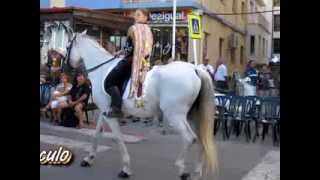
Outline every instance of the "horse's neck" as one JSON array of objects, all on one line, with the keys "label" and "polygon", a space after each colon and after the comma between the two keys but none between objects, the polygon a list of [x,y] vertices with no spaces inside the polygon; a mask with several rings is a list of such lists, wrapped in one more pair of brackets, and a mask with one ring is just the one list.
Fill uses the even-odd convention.
[{"label": "horse's neck", "polygon": [[[87,70],[96,66],[112,58],[112,55],[106,51],[97,47],[96,46],[93,42],[88,42],[92,40],[83,38],[82,39],[79,43],[79,49],[81,52],[81,57],[83,60],[84,65]],[[92,84],[93,90],[94,91],[99,91],[99,88],[102,87],[103,80],[110,71],[116,64],[119,60],[120,59],[115,59],[115,60],[102,66],[101,66],[95,70],[89,73],[88,76]]]},{"label": "horse's neck", "polygon": [[[79,43],[79,48],[82,53],[81,55],[86,69],[89,69],[94,67],[102,63],[107,60],[112,58],[112,55],[105,50],[101,47],[99,45],[95,45],[95,43],[89,41],[93,41],[85,37],[83,37],[81,41]],[[106,67],[110,66],[110,64],[106,64],[102,67]]]}]

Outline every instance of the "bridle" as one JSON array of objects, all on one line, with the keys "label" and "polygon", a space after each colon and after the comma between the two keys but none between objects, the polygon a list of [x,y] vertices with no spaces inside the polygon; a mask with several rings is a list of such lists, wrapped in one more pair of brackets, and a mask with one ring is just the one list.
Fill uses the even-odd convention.
[{"label": "bridle", "polygon": [[[56,26],[57,24],[59,29],[60,25],[61,26],[68,32],[72,32],[70,33],[75,35],[73,37],[72,39],[66,49],[67,49],[67,53],[66,53],[65,57],[62,58],[62,63],[61,67],[62,71],[64,71],[65,63],[69,68],[74,69],[70,64],[70,56],[72,48],[73,48],[74,42],[76,40],[77,36],[78,35],[73,33],[72,29],[68,29],[68,28],[65,24],[61,23],[54,23],[56,24],[50,26]],[[88,74],[96,70],[102,66],[112,61],[118,57],[116,56],[113,57],[91,68],[87,69],[86,70],[87,74]],[[48,28],[51,29],[51,27],[49,26]],[[69,33],[67,34],[71,35]]]},{"label": "bridle", "polygon": [[[74,44],[75,38],[76,40],[77,35],[75,34],[71,41],[69,46],[67,48],[67,53],[65,57],[64,59],[63,57],[63,62],[61,63],[65,64],[65,60],[67,65],[67,66],[73,68],[71,69],[75,69],[70,65],[70,54]],[[106,64],[107,64],[117,58],[117,56],[115,56],[111,58],[91,68],[87,69],[86,70],[87,74],[88,74],[96,70]]]}]

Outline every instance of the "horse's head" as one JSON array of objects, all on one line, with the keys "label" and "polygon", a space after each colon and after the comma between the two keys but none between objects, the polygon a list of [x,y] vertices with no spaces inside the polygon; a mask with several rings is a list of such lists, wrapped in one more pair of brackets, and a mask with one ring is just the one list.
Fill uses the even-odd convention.
[{"label": "horse's head", "polygon": [[[73,68],[78,68],[80,65],[80,61],[81,59],[76,47],[75,48],[75,43],[77,36],[77,34],[73,32],[72,28],[68,27],[64,23],[60,22],[53,22],[53,23],[49,25],[46,31],[45,35],[45,39],[48,43],[48,50],[49,54],[59,54],[63,59],[67,61],[67,64]],[[83,34],[86,32],[82,33]]]}]

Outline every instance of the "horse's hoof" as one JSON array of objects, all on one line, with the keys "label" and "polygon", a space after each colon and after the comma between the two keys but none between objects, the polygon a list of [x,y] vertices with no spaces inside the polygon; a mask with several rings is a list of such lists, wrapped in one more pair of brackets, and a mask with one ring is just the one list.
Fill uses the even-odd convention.
[{"label": "horse's hoof", "polygon": [[121,171],[118,175],[119,178],[126,179],[130,177],[131,176],[127,173],[123,171]]},{"label": "horse's hoof", "polygon": [[188,180],[188,179],[190,176],[190,174],[188,173],[184,173],[180,176],[181,180]]},{"label": "horse's hoof", "polygon": [[80,167],[90,167],[90,165],[87,161],[83,160],[80,165],[82,166]]}]

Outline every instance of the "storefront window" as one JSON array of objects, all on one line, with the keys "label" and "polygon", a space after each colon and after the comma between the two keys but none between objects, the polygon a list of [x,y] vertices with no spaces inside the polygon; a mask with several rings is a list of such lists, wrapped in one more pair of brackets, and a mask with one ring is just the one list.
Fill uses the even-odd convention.
[{"label": "storefront window", "polygon": [[[157,61],[162,61],[160,62],[165,63],[171,58],[172,46],[172,28],[170,27],[152,27],[152,29],[154,40],[153,50],[152,59],[151,57],[152,64]],[[175,54],[176,60],[187,61],[188,55],[188,31],[187,27],[177,27],[176,34],[176,56]]]},{"label": "storefront window", "polygon": [[114,36],[110,36],[110,37],[109,41],[113,43],[115,45],[116,51],[118,51],[124,48],[126,41],[127,37],[125,36],[118,35]]}]

